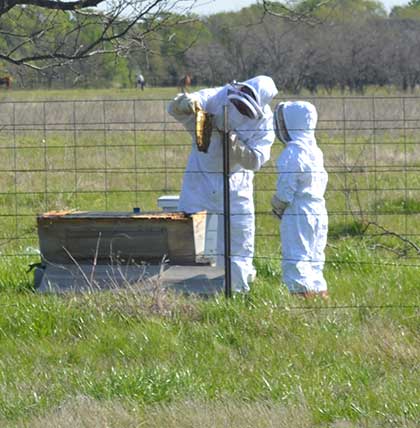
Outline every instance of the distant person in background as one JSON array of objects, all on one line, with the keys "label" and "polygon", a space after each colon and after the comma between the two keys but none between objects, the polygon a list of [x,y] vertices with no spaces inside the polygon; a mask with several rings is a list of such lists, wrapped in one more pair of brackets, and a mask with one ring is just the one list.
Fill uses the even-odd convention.
[{"label": "distant person in background", "polygon": [[272,206],[273,212],[281,221],[280,229],[282,245],[282,265],[283,279],[291,294],[307,297],[328,297],[327,286],[323,273],[325,258],[324,252],[327,241],[328,219],[324,197],[328,179],[327,173],[324,167],[323,154],[316,142],[315,135],[315,129],[317,122],[317,110],[310,102],[301,101],[280,103],[275,107],[274,118],[274,128],[277,136],[285,146],[277,161],[278,176],[276,193],[272,197]]},{"label": "distant person in background", "polygon": [[137,76],[137,87],[140,87],[143,92],[145,85],[145,81],[144,77],[140,72]]}]

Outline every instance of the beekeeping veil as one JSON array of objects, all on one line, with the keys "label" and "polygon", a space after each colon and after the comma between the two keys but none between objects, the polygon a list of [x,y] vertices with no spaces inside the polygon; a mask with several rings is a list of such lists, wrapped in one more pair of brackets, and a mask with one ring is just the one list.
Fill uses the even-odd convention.
[{"label": "beekeeping veil", "polygon": [[285,144],[292,141],[296,144],[301,144],[302,146],[306,146],[316,144],[315,135],[315,130],[318,117],[316,109],[314,105],[306,101],[289,101],[277,103],[274,113],[274,125],[276,136]]},{"label": "beekeeping veil", "polygon": [[228,100],[232,103],[241,114],[251,119],[260,119],[263,114],[263,110],[261,106],[261,101],[258,93],[252,85],[246,82],[238,82],[234,81],[229,85],[227,92],[227,96]]},{"label": "beekeeping veil", "polygon": [[287,144],[291,139],[289,134],[285,123],[284,112],[285,102],[281,102],[276,105],[274,113],[274,125],[276,136],[283,144]]}]

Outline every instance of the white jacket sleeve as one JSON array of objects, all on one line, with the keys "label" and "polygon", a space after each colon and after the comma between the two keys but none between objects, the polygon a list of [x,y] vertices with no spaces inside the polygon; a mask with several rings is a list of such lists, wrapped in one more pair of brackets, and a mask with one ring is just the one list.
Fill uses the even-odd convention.
[{"label": "white jacket sleeve", "polygon": [[272,124],[272,117],[268,118],[265,118],[257,124],[256,129],[248,132],[240,131],[238,133],[239,138],[253,154],[255,156],[255,160],[253,160],[253,170],[258,171],[270,158],[271,147],[275,139],[275,135]]},{"label": "white jacket sleeve", "polygon": [[255,150],[250,149],[246,144],[239,140],[236,134],[230,133],[229,137],[230,143],[230,158],[231,164],[239,164],[242,168],[254,171],[259,168],[259,163],[257,155]]},{"label": "white jacket sleeve", "polygon": [[300,149],[296,145],[290,144],[283,151],[279,157],[277,163],[278,176],[277,183],[276,195],[280,201],[290,204],[292,203],[298,190],[299,184],[303,170],[303,166],[300,157]]}]

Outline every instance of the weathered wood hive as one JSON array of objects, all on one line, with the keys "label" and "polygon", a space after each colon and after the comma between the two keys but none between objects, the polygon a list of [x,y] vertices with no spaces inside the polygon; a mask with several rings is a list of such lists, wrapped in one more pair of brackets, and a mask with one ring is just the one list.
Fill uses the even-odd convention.
[{"label": "weathered wood hive", "polygon": [[204,255],[206,214],[202,212],[190,215],[180,212],[148,212],[144,213],[122,212],[103,212],[61,211],[59,212],[48,212],[38,216],[37,220],[42,266],[36,273],[36,285],[40,291],[70,291],[101,289],[134,285],[146,289],[159,281],[162,286],[192,292],[205,293],[217,291],[223,286],[223,271],[210,266]]}]

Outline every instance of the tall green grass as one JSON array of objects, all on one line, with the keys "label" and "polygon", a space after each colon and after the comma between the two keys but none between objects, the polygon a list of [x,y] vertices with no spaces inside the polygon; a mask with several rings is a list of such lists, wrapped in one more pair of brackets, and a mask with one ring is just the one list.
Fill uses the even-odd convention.
[{"label": "tall green grass", "polygon": [[[420,355],[419,322],[418,267],[395,266],[391,257],[385,257],[356,238],[350,236],[334,241],[328,249],[327,278],[332,296],[330,301],[304,301],[290,297],[281,282],[277,264],[259,264],[259,276],[249,297],[226,301],[223,296],[206,300],[163,294],[144,296],[128,291],[63,296],[35,294],[24,287],[12,287],[1,291],[0,336],[0,426],[33,426],[53,419],[60,426],[67,426],[66,414],[73,412],[93,427],[100,420],[114,420],[120,413],[135,426],[141,421],[147,426],[155,426],[150,413],[169,426],[176,417],[180,426],[200,426],[205,416],[191,413],[196,406],[204,412],[229,413],[232,408],[247,409],[250,420],[261,418],[267,426],[276,426],[278,415],[284,413],[292,426],[363,426],[415,427],[420,417],[418,363]],[[236,410],[230,426],[241,426],[240,410]],[[180,419],[179,412],[186,412],[193,421],[190,425]],[[26,273],[20,272],[20,285],[30,280]],[[85,403],[91,403],[96,413],[90,416]]]}]

